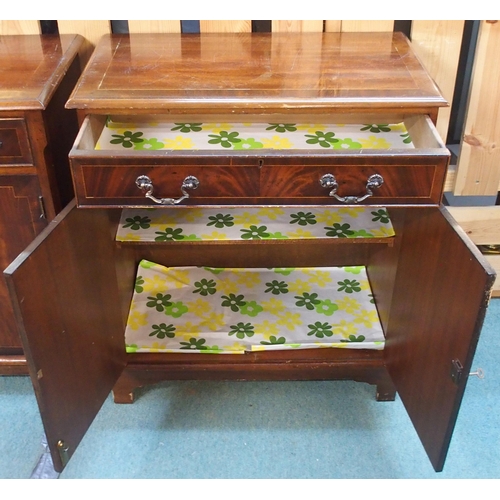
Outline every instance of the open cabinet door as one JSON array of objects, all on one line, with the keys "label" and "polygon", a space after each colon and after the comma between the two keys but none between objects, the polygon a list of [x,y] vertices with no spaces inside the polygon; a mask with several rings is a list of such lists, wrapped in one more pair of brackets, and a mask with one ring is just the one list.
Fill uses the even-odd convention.
[{"label": "open cabinet door", "polygon": [[436,471],[442,470],[468,377],[494,280],[494,272],[469,239],[444,208],[406,209],[396,281],[387,333],[387,341],[385,350],[387,367],[403,403]]},{"label": "open cabinet door", "polygon": [[60,472],[78,445],[112,388],[125,364],[124,328],[121,314],[109,221],[105,211],[75,209],[72,202],[4,272],[12,300],[20,333],[55,469]]}]

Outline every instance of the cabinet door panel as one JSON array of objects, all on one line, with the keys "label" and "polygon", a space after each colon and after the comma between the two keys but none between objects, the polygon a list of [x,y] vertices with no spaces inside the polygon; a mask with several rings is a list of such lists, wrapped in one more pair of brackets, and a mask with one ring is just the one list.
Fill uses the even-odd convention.
[{"label": "cabinet door panel", "polygon": [[33,162],[29,145],[28,136],[26,129],[26,125],[23,119],[0,119],[0,168],[4,165],[30,164]]},{"label": "cabinet door panel", "polygon": [[[112,242],[107,214],[102,211],[75,210],[72,203],[49,226],[4,272],[9,289],[51,453],[56,470],[62,470],[65,459],[70,457],[105,400],[125,364],[124,328],[117,285]],[[61,457],[56,449],[61,440],[68,451]]]},{"label": "cabinet door panel", "polygon": [[[392,379],[434,467],[438,471],[442,470],[476,347],[494,279],[494,272],[445,209],[407,209],[395,287],[387,334],[386,361]],[[457,359],[463,367],[463,371],[457,383],[452,378],[452,365]]]},{"label": "cabinet door panel", "polygon": [[[40,185],[36,176],[0,176],[0,266],[2,270],[23,250],[46,225],[47,221],[42,215],[40,204]],[[7,288],[4,280],[0,280],[0,351],[4,350],[21,349],[21,344],[15,323]]]}]

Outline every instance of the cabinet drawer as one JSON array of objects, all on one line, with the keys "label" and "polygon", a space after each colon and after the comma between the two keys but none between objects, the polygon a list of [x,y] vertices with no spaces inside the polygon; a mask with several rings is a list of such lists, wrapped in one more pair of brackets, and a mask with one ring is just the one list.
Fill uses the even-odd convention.
[{"label": "cabinet drawer", "polygon": [[0,119],[0,166],[26,164],[32,164],[32,157],[29,144],[25,121],[21,119]]},{"label": "cabinet drawer", "polygon": [[[441,141],[430,119],[422,115],[410,117],[392,116],[383,121],[397,125],[369,125],[379,116],[332,116],[328,121],[313,125],[290,124],[290,117],[280,125],[270,118],[264,123],[262,117],[246,117],[250,123],[240,124],[226,122],[207,124],[205,130],[202,117],[186,125],[171,117],[107,118],[103,116],[91,116],[86,118],[70,155],[78,205],[83,206],[154,206],[158,205],[325,204],[439,204],[449,159],[449,152]],[[382,133],[391,126],[395,131],[393,137]],[[217,124],[226,132],[210,133]],[[342,120],[348,124],[332,125],[334,119]]]}]

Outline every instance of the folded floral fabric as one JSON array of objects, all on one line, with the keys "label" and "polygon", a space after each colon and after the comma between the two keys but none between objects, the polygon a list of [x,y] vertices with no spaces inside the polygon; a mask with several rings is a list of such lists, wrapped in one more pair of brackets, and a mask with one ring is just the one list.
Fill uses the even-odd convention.
[{"label": "folded floral fabric", "polygon": [[403,123],[389,124],[329,124],[299,123],[192,123],[140,122],[123,122],[116,118],[108,118],[95,149],[102,150],[125,149],[132,150],[221,150],[286,149],[317,149],[321,150],[332,149],[405,149],[414,147],[408,131]]},{"label": "folded floral fabric", "polygon": [[278,268],[248,268],[166,267],[144,260],[139,265],[125,335],[127,352],[185,352],[243,354],[244,352],[275,349],[342,348],[384,349],[384,337],[364,267]]},{"label": "folded floral fabric", "polygon": [[336,208],[311,206],[303,208],[296,207],[206,208],[175,208],[123,209],[116,237],[117,241],[148,241],[152,242],[181,241],[246,240],[283,239],[350,238],[392,237],[395,233],[386,209],[377,207],[348,207]]}]

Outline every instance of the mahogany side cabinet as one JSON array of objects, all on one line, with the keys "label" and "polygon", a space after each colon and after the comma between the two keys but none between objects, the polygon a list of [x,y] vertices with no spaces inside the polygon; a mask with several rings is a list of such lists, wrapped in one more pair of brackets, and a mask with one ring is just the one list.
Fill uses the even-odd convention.
[{"label": "mahogany side cabinet", "polygon": [[[3,269],[46,227],[48,223],[73,197],[71,175],[67,156],[78,130],[77,114],[71,110],[66,110],[64,106],[80,74],[78,51],[83,41],[83,37],[72,35],[14,35],[0,37],[0,257],[0,265]],[[6,285],[2,278],[0,285],[0,374],[28,374],[28,369]]]},{"label": "mahogany side cabinet", "polygon": [[[397,391],[436,471],[442,470],[495,277],[489,265],[440,202],[450,155],[434,127],[440,107],[448,105],[414,53],[408,40],[401,33],[257,33],[253,34],[138,34],[105,36],[97,46],[65,107],[78,112],[80,131],[69,154],[76,197],[4,272],[9,288],[55,468],[62,471],[111,390],[116,402],[132,403],[134,388],[166,380],[353,380],[375,385],[378,400],[393,400]],[[146,352],[125,345],[125,334],[138,266],[143,259],[171,268],[186,266],[235,269],[364,266],[384,336],[383,349],[347,348],[270,349],[221,354],[153,348]],[[336,215],[360,208],[386,211],[394,230],[390,235],[361,233],[354,239],[339,234],[348,226],[339,222],[337,237],[259,237],[259,227],[249,230],[256,237],[214,240],[173,238],[116,240],[123,210],[147,209],[166,216],[199,217],[200,211],[212,208],[238,210],[244,221],[246,209],[298,209],[306,220],[318,208]],[[393,128],[403,143],[394,146],[382,136]],[[243,135],[246,127],[265,130],[263,138]],[[355,128],[367,136],[344,136],[342,131]],[[312,294],[297,301],[313,308]],[[163,130],[152,137],[144,131],[157,127]],[[130,227],[142,221],[131,216]],[[180,234],[168,227],[162,234]]]}]

